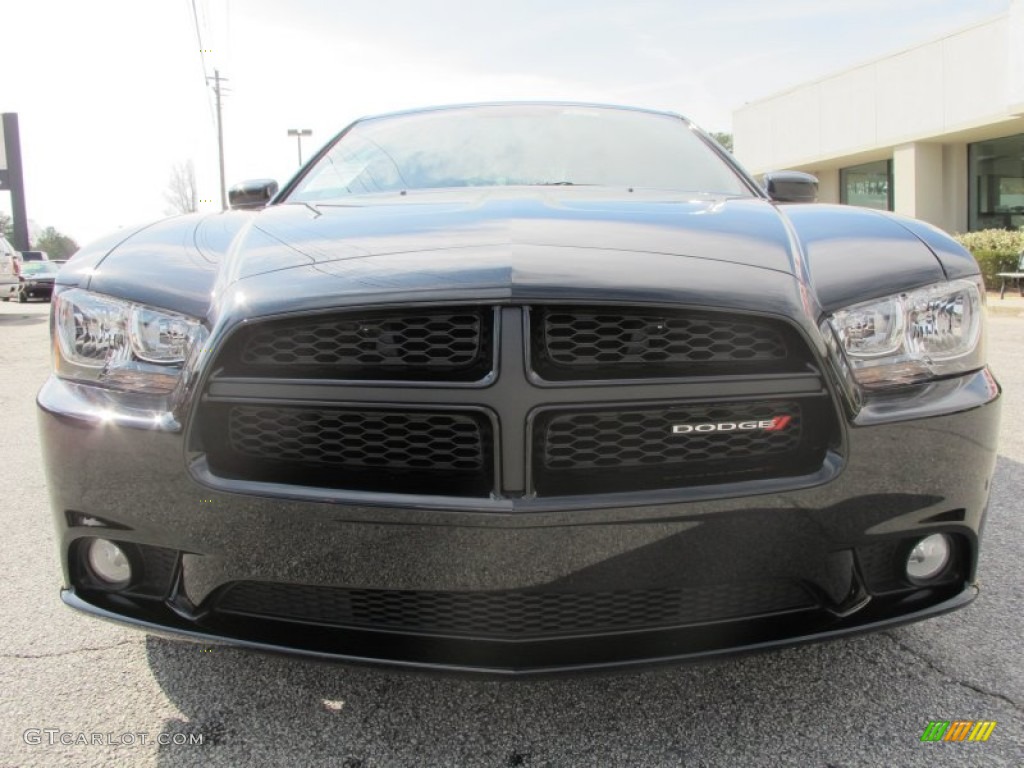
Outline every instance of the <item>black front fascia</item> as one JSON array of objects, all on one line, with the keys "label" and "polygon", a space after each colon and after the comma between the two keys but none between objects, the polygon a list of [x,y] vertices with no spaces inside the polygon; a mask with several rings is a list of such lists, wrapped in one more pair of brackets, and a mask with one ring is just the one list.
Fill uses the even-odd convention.
[{"label": "black front fascia", "polygon": [[[494,453],[493,489],[488,498],[353,492],[228,478],[211,468],[203,451],[203,437],[194,415],[189,435],[191,473],[199,482],[227,491],[336,501],[343,498],[362,503],[388,503],[502,510],[584,505],[597,506],[623,503],[623,494],[605,491],[596,496],[535,499],[531,427],[538,412],[560,408],[651,405],[689,401],[707,403],[773,399],[820,398],[827,412],[829,450],[816,471],[797,476],[686,489],[687,498],[732,496],[815,485],[834,477],[841,465],[838,452],[841,438],[825,382],[812,364],[781,374],[692,376],[650,379],[546,381],[536,373],[531,363],[530,308],[525,306],[495,306],[494,311],[494,370],[478,382],[329,381],[227,376],[219,370],[206,382],[199,409],[234,404],[271,403],[281,407],[297,406],[389,408],[400,405],[416,409],[469,409],[490,415],[497,438]],[[660,489],[630,493],[632,503],[663,501],[680,495],[678,489]]]}]

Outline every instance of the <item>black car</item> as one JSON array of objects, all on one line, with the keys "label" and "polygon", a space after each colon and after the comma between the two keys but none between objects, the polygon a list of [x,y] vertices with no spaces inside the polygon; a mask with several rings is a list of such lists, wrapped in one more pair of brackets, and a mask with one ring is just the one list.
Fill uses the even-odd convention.
[{"label": "black car", "polygon": [[60,265],[49,261],[29,261],[22,264],[20,270],[20,287],[18,295],[18,301],[23,303],[32,298],[42,298],[49,301],[53,291],[55,279],[60,269]]},{"label": "black car", "polygon": [[242,185],[232,203],[258,209],[174,218],[85,247],[60,271],[53,311],[55,371],[39,393],[40,426],[64,571],[63,601],[82,611],[146,630],[337,660],[508,674],[609,668],[759,649],[883,628],[960,608],[975,598],[979,545],[996,451],[1001,390],[985,364],[983,288],[975,260],[944,233],[922,222],[856,207],[811,204],[813,176],[770,174],[763,189],[717,144],[683,117],[639,110],[571,104],[505,104],[432,109],[359,120],[340,133],[275,196],[271,181]]}]

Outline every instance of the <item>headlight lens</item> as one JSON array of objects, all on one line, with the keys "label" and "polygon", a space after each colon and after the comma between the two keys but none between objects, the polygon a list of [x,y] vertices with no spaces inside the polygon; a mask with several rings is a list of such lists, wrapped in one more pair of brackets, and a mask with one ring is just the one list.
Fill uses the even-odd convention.
[{"label": "headlight lens", "polygon": [[855,379],[866,388],[904,385],[932,378],[975,370],[984,366],[982,297],[976,284],[964,279],[949,282],[853,306],[837,312],[828,319]]},{"label": "headlight lens", "polygon": [[57,293],[54,299],[54,326],[57,374],[62,377],[140,393],[165,394],[174,390],[180,379],[183,363],[203,329],[200,322],[193,318],[77,289]]}]

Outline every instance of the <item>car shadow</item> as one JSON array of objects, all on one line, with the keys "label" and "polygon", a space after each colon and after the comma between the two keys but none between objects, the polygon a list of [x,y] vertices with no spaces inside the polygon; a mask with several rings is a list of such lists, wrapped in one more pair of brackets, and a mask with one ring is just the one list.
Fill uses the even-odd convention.
[{"label": "car shadow", "polygon": [[964,610],[907,627],[852,638],[703,663],[652,668],[639,672],[512,681],[442,676],[323,663],[149,636],[146,648],[153,676],[182,717],[165,720],[164,733],[202,735],[203,746],[161,745],[159,765],[304,764],[360,768],[373,765],[711,765],[843,764],[852,755],[890,756],[899,765],[927,765],[932,758],[920,752],[920,734],[930,719],[984,718],[1011,722],[1020,713],[998,696],[984,696],[1017,661],[1016,639],[1024,633],[1021,613],[1006,614],[1017,593],[1016,555],[1023,538],[1013,486],[1024,476],[1024,465],[999,457],[982,564],[983,598]]},{"label": "car shadow", "polygon": [[[165,722],[164,733],[202,733],[206,755],[225,758],[241,749],[260,753],[260,763],[283,764],[301,754],[304,765],[322,758],[350,768],[373,765],[502,765],[563,764],[570,754],[581,765],[643,763],[642,754],[653,764],[685,763],[697,732],[705,732],[711,755],[729,740],[720,716],[772,730],[779,715],[766,711],[766,700],[789,710],[798,702],[806,712],[833,706],[836,690],[864,688],[858,669],[867,659],[884,657],[892,645],[886,638],[864,638],[704,664],[652,669],[641,673],[515,681],[441,677],[303,661],[150,637],[147,644],[150,663],[161,685],[188,720]],[[162,749],[160,765],[180,765],[191,757],[184,746],[169,746]],[[615,745],[626,745],[619,760],[608,759]],[[803,728],[819,728],[805,714]],[[790,667],[800,668],[802,679],[793,679]]]}]

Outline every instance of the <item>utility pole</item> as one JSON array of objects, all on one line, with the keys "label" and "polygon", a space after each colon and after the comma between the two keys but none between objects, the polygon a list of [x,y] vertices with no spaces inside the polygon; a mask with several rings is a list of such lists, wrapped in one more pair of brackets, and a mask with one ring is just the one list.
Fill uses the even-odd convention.
[{"label": "utility pole", "polygon": [[302,162],[302,158],[301,141],[302,137],[307,137],[312,135],[312,129],[288,129],[287,134],[289,136],[293,136],[297,138],[298,148],[298,163],[301,168]]},{"label": "utility pole", "polygon": [[227,199],[226,192],[222,117],[221,82],[228,80],[225,78],[221,78],[219,74],[219,70],[215,68],[215,73],[213,78],[216,101],[216,110],[218,141],[220,186],[220,192],[222,211],[227,209]]}]

